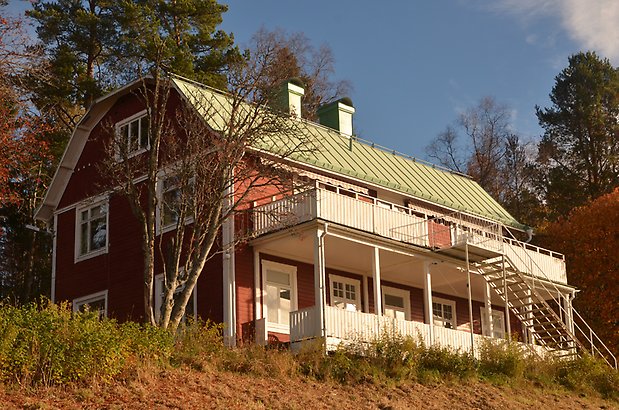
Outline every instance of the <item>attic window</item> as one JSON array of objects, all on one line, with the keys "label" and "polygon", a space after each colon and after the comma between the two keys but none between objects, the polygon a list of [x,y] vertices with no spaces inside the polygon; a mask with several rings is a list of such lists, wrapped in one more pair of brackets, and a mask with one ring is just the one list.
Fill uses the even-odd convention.
[{"label": "attic window", "polygon": [[129,158],[148,150],[150,146],[149,141],[149,119],[147,115],[147,111],[144,110],[116,124],[117,146],[116,154],[118,159]]}]

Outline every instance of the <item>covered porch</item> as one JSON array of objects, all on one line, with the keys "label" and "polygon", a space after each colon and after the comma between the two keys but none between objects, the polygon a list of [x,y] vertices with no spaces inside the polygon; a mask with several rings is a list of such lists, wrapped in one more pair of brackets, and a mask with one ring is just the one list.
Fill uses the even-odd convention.
[{"label": "covered porch", "polygon": [[485,337],[508,338],[513,332],[520,341],[527,337],[516,318],[507,314],[500,298],[492,293],[485,279],[473,270],[467,275],[466,263],[451,255],[439,254],[430,250],[379,237],[336,224],[315,219],[285,230],[268,234],[253,241],[254,263],[255,302],[256,340],[266,342],[269,336],[294,344],[314,338],[325,338],[328,348],[334,348],[340,343],[350,341],[372,341],[385,332],[396,332],[401,335],[418,338],[428,345],[437,344],[471,352]]}]

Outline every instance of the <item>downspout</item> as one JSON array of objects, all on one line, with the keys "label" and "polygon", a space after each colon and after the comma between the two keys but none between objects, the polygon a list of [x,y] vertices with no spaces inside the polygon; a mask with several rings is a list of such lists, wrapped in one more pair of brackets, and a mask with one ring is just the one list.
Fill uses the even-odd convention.
[{"label": "downspout", "polygon": [[523,242],[528,243],[532,240],[533,236],[533,229],[530,227],[529,226],[526,230],[526,232],[528,236],[526,240]]},{"label": "downspout", "polygon": [[54,211],[53,221],[52,234],[52,256],[51,279],[51,283],[50,298],[52,303],[56,303],[56,265],[57,243],[57,215]]}]

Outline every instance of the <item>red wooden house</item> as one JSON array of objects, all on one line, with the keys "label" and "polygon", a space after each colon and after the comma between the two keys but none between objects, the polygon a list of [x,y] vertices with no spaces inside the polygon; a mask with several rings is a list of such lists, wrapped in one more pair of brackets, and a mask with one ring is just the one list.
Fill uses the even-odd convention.
[{"label": "red wooden house", "polygon": [[[303,88],[289,82],[284,96],[292,114],[290,121],[302,121],[308,137],[318,142],[320,149],[312,154],[293,156],[287,160],[300,176],[311,182],[311,188],[259,203],[250,210],[251,239],[247,244],[208,262],[198,282],[189,311],[224,324],[228,342],[251,339],[263,344],[270,338],[295,344],[318,337],[325,338],[328,348],[350,339],[370,340],[385,330],[420,337],[427,343],[473,350],[484,338],[510,338],[566,356],[583,349],[604,355],[614,365],[614,359],[571,306],[577,290],[567,282],[564,255],[517,240],[527,231],[472,179],[357,139],[353,134],[352,121],[355,110],[346,98],[319,109],[320,125],[298,118]],[[54,228],[52,299],[72,301],[75,310],[86,304],[97,307],[107,316],[139,320],[142,314],[142,259],[138,227],[125,198],[99,193],[97,164],[104,157],[102,124],[113,123],[120,134],[132,140],[136,151],[149,149],[143,135],[148,123],[147,112],[132,92],[139,85],[139,81],[95,101],[75,130],[37,217]],[[190,104],[197,98],[209,99],[217,91],[174,77],[172,104]],[[285,215],[285,221],[272,215]]]}]

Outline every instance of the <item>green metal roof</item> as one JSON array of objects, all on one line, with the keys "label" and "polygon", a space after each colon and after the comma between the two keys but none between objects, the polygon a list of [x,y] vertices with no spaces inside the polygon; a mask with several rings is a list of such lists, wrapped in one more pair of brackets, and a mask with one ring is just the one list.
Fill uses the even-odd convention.
[{"label": "green metal roof", "polygon": [[[406,195],[445,207],[499,222],[518,229],[527,228],[513,217],[499,204],[477,183],[468,177],[422,162],[395,152],[386,150],[371,143],[341,135],[338,131],[307,121],[298,121],[303,124],[298,128],[305,139],[313,142],[317,148],[291,154],[290,159],[315,167],[400,192]],[[215,129],[219,129],[225,119],[228,105],[224,95],[216,91],[175,77],[173,80],[178,89],[198,110]],[[277,152],[275,145],[264,142],[258,148]],[[212,112],[204,112],[207,104]]]}]

